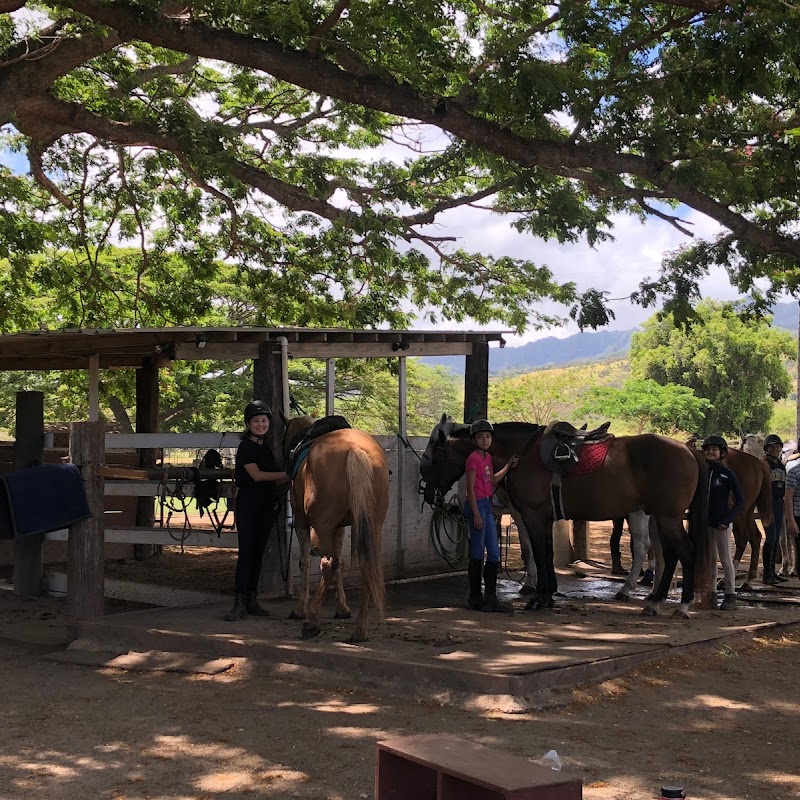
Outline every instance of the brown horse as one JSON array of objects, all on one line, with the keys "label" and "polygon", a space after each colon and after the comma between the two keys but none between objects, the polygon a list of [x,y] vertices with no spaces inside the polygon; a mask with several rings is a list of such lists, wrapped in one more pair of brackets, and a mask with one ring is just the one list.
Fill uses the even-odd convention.
[{"label": "brown horse", "polygon": [[[707,467],[686,446],[672,439],[652,434],[614,438],[610,444],[604,464],[594,472],[578,475],[567,475],[562,482],[563,504],[568,518],[583,520],[606,520],[640,511],[654,516],[664,553],[665,568],[659,585],[642,613],[655,616],[668,592],[677,562],[681,562],[683,574],[681,605],[675,614],[686,618],[694,592],[694,543],[708,538],[707,513]],[[507,475],[507,491],[514,506],[520,513],[531,537],[537,572],[537,592],[525,608],[534,610],[552,607],[557,584],[553,560],[553,512],[549,471],[542,465],[539,450],[543,428],[532,424],[511,422],[495,425],[491,451],[496,471],[515,453],[520,457],[519,465]],[[432,501],[436,492],[445,493],[464,472],[467,457],[474,447],[469,435],[469,426],[457,424],[445,415],[433,430],[420,467],[427,501]],[[690,511],[688,537],[683,525],[683,518],[687,507]]]},{"label": "brown horse", "polygon": [[[350,642],[359,642],[367,640],[369,606],[373,606],[382,618],[385,606],[385,592],[381,555],[381,534],[389,502],[389,469],[384,451],[372,436],[358,429],[348,428],[330,432],[311,441],[307,455],[300,465],[292,482],[290,493],[295,528],[300,546],[301,585],[299,603],[289,618],[303,619],[302,636],[307,639],[320,633],[319,612],[326,593],[332,582],[336,584],[336,618],[350,618],[350,613],[342,583],[342,550],[346,525],[351,527],[351,558],[359,563],[362,580],[361,605]],[[288,419],[281,415],[286,427],[283,450],[287,456],[315,420],[307,416]],[[314,543],[322,556],[320,584],[314,597],[309,602],[309,575],[313,528]]]}]

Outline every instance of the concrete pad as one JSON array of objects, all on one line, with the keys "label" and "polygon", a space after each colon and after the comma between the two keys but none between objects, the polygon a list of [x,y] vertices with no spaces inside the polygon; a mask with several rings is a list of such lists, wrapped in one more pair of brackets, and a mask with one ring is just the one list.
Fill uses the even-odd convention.
[{"label": "concrete pad", "polygon": [[[734,612],[696,612],[690,621],[676,620],[669,615],[678,603],[666,602],[663,617],[642,617],[643,597],[624,603],[612,600],[616,585],[593,578],[587,581],[561,575],[563,595],[553,611],[523,612],[524,600],[516,599],[516,615],[470,612],[460,606],[466,587],[462,575],[389,588],[389,611],[383,624],[371,626],[369,642],[355,645],[345,643],[353,628],[352,620],[334,620],[332,604],[323,608],[322,633],[311,641],[300,638],[301,622],[286,619],[292,606],[280,600],[263,602],[273,616],[224,622],[231,600],[189,608],[146,609],[79,623],[79,638],[109,650],[193,653],[209,658],[246,657],[277,671],[296,670],[320,671],[343,680],[369,681],[403,690],[501,696],[518,698],[617,676],[639,665],[680,649],[718,645],[800,623],[800,607],[786,604],[778,608],[743,604]],[[504,582],[504,597],[509,599],[509,582]]]},{"label": "concrete pad", "polygon": [[234,663],[230,658],[209,660],[196,654],[158,651],[120,653],[94,650],[87,650],[68,648],[67,650],[48,653],[41,657],[45,660],[70,664],[102,667],[136,671],[155,671],[215,675],[231,669]]}]

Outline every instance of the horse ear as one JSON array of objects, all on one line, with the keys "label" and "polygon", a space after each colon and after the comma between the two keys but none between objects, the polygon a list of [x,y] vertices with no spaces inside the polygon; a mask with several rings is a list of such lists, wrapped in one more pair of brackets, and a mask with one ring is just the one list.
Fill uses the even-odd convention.
[{"label": "horse ear", "polygon": [[444,425],[447,423],[448,417],[446,413],[443,413],[440,421],[440,425]]}]

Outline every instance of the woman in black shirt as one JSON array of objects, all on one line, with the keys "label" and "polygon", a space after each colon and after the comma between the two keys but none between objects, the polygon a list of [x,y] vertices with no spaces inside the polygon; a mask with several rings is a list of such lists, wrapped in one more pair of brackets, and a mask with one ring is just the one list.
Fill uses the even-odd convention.
[{"label": "woman in black shirt", "polygon": [[241,619],[250,614],[267,617],[269,612],[258,604],[257,593],[263,557],[269,535],[274,523],[274,503],[277,493],[277,486],[290,481],[285,472],[278,470],[270,448],[264,441],[270,427],[272,413],[268,405],[262,401],[256,400],[247,405],[244,411],[244,417],[246,428],[236,454],[234,479],[237,487],[236,506],[236,524],[238,536],[238,556],[235,577],[235,603],[233,608],[224,618],[229,621]]}]

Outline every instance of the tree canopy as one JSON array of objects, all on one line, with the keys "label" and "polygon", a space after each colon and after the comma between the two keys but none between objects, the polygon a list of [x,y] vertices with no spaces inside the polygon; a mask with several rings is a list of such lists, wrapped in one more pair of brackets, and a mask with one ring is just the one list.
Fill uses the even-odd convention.
[{"label": "tree canopy", "polygon": [[[14,322],[34,253],[49,252],[48,281],[75,295],[102,278],[100,255],[111,242],[131,244],[140,252],[130,263],[136,287],[151,276],[159,294],[179,257],[189,270],[181,287],[210,308],[214,297],[202,286],[226,270],[241,300],[263,322],[405,326],[415,307],[449,320],[503,321],[520,330],[547,320],[536,307],[544,297],[566,303],[581,326],[608,320],[603,291],[579,291],[541,263],[464,250],[439,225],[451,209],[485,207],[525,233],[562,242],[607,240],[617,213],[659,218],[689,232],[681,207],[705,213],[725,229],[718,242],[698,242],[665,262],[662,278],[647,281],[635,298],[646,305],[666,296],[684,314],[695,298],[697,283],[712,264],[723,264],[743,292],[764,276],[768,292],[797,288],[800,239],[797,231],[799,10],[792,2],[706,0],[564,2],[457,0],[297,0],[286,2],[135,0],[69,0],[46,4],[25,0],[0,0],[0,120],[5,146],[26,151],[30,176],[0,168],[0,258],[5,255],[0,315],[5,330]],[[132,314],[141,321],[160,298],[140,292]],[[79,306],[68,324],[90,324],[91,309]]]},{"label": "tree canopy", "polygon": [[767,431],[775,401],[787,397],[792,387],[784,362],[796,356],[796,345],[789,332],[770,328],[764,319],[743,320],[735,312],[733,304],[704,301],[696,307],[697,320],[687,326],[679,325],[671,314],[651,317],[644,325],[641,333],[634,334],[630,352],[631,370],[634,377],[651,379],[662,385],[674,384],[690,388],[697,397],[711,402],[703,421],[701,434]]},{"label": "tree canopy", "polygon": [[636,433],[651,432],[674,435],[679,432],[693,433],[705,424],[705,413],[711,409],[711,403],[707,400],[696,396],[692,388],[670,384],[662,385],[651,379],[634,379],[626,382],[622,388],[603,386],[592,387],[582,398],[582,405],[576,410],[576,414],[623,421],[633,425]]}]

